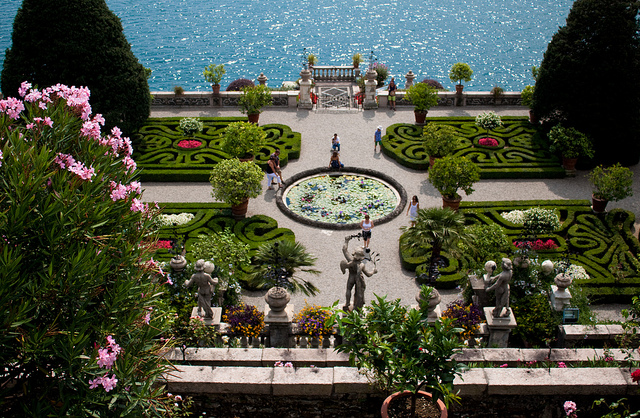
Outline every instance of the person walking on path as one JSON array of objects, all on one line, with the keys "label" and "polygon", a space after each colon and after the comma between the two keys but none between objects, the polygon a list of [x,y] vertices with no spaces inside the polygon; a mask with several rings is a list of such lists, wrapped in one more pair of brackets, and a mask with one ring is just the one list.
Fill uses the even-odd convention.
[{"label": "person walking on path", "polygon": [[381,150],[382,130],[382,126],[378,126],[374,134],[374,154],[376,151],[376,147],[379,146],[380,146],[380,152]]},{"label": "person walking on path", "polygon": [[396,95],[397,87],[395,82],[394,77],[392,77],[388,87],[388,103],[391,110],[395,111],[396,109]]},{"label": "person walking on path", "polygon": [[373,222],[370,219],[369,215],[367,214],[366,214],[363,221],[362,220],[360,224],[362,231],[362,239],[363,237],[365,251],[369,252],[369,245],[371,237],[371,231],[374,226]]},{"label": "person walking on path", "polygon": [[274,182],[278,184],[281,189],[282,185],[280,177],[277,173],[277,167],[276,158],[273,153],[268,160],[266,169],[268,190],[273,190],[272,185]]},{"label": "person walking on path", "polygon": [[337,133],[334,133],[334,135],[332,139],[332,150],[340,152],[340,138],[339,138]]},{"label": "person walking on path", "polygon": [[419,207],[419,203],[418,198],[415,194],[411,200],[409,208],[407,210],[406,214],[410,217],[411,227],[415,226],[417,216]]},{"label": "person walking on path", "polygon": [[281,188],[284,183],[280,166],[280,161],[279,157],[280,153],[280,150],[277,146],[273,154],[271,154],[270,158],[273,157],[275,161],[275,165],[274,172],[278,175],[279,179],[279,183],[281,183]]}]

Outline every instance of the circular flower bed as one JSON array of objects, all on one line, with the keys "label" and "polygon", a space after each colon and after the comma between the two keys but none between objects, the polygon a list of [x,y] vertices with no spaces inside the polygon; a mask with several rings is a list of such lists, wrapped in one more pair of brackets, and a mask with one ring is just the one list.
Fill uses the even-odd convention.
[{"label": "circular flower bed", "polygon": [[478,148],[493,149],[503,148],[505,144],[503,140],[489,137],[484,137],[474,140],[474,146]]},{"label": "circular flower bed", "polygon": [[200,147],[202,144],[202,142],[198,140],[188,140],[184,139],[186,140],[181,140],[177,143],[177,147],[188,149],[192,149]]},{"label": "circular flower bed", "polygon": [[327,174],[304,179],[287,189],[283,197],[285,204],[293,213],[312,220],[328,223],[342,224],[359,222],[367,213],[373,220],[387,215],[395,210],[400,200],[399,196],[391,187],[379,180],[367,176],[355,175],[331,175]]}]

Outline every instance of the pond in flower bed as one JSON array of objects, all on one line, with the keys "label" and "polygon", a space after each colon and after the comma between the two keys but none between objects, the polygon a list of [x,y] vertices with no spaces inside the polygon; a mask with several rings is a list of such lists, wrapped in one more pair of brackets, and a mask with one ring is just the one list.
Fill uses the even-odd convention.
[{"label": "pond in flower bed", "polygon": [[283,195],[283,200],[288,209],[298,215],[314,221],[337,224],[356,223],[363,219],[365,214],[369,214],[371,219],[376,219],[391,214],[401,201],[398,191],[384,181],[365,175],[343,174],[344,175],[328,174],[309,177],[300,180],[287,189]]}]

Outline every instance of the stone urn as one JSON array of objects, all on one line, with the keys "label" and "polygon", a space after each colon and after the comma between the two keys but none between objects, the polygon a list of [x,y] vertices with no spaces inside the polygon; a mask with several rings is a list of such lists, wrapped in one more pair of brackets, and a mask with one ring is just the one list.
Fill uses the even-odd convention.
[{"label": "stone urn", "polygon": [[558,289],[558,291],[563,292],[572,284],[572,278],[569,276],[562,273],[557,275],[554,279],[554,281]]},{"label": "stone urn", "polygon": [[186,258],[182,255],[174,255],[176,256],[172,257],[169,263],[171,268],[174,272],[180,272],[184,270],[187,264],[187,262]]},{"label": "stone urn", "polygon": [[[437,319],[439,316],[439,312],[436,312],[436,309],[441,301],[441,296],[436,288],[433,288],[428,301],[427,302],[428,319]],[[422,300],[421,295],[420,293],[416,296],[416,300],[420,306]]]},{"label": "stone urn", "polygon": [[270,311],[269,316],[287,316],[285,309],[291,298],[290,294],[285,288],[279,287],[271,287],[265,296],[265,302],[269,305]]},{"label": "stone urn", "polygon": [[513,259],[513,263],[515,267],[522,268],[528,268],[530,264],[530,259],[526,256],[518,256]]}]

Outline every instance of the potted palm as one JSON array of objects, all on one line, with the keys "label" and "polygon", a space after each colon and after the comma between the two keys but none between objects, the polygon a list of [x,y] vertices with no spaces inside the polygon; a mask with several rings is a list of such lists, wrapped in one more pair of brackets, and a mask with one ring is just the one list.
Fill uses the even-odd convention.
[{"label": "potted palm", "polygon": [[618,201],[633,195],[632,187],[633,179],[633,173],[629,168],[623,167],[619,163],[607,168],[600,166],[595,167],[588,176],[589,182],[593,185],[592,203],[594,212],[601,213],[606,210],[606,206],[609,201]]},{"label": "potted palm", "polygon": [[317,57],[313,54],[309,54],[307,57],[307,60],[310,67],[314,66],[318,61]]},{"label": "potted palm", "polygon": [[559,152],[563,159],[563,166],[566,170],[571,171],[575,170],[576,163],[579,157],[584,156],[589,158],[593,158],[594,152],[592,141],[588,136],[572,127],[567,128],[559,124],[552,128],[548,135],[550,142],[550,152]]},{"label": "potted palm", "polygon": [[223,151],[227,153],[231,157],[239,158],[245,161],[253,159],[256,152],[258,152],[266,142],[266,134],[263,129],[255,124],[241,121],[231,123],[225,128],[221,146]]},{"label": "potted palm", "polygon": [[252,161],[246,162],[242,162],[235,158],[223,160],[216,164],[212,170],[210,177],[210,182],[212,186],[212,195],[215,200],[231,205],[232,212],[235,219],[243,219],[246,215],[249,198],[254,198],[260,195],[262,191],[261,181],[264,177],[264,174],[260,167]]},{"label": "potted palm", "polygon": [[414,112],[416,124],[423,125],[425,121],[428,110],[433,106],[437,105],[438,96],[436,90],[428,84],[422,83],[418,83],[411,86],[407,92],[406,97],[414,106]]},{"label": "potted palm", "polygon": [[535,90],[535,86],[528,85],[521,91],[521,99],[522,105],[529,108],[529,120],[531,124],[537,124],[538,121],[532,109],[533,99],[533,95]]},{"label": "potted palm", "polygon": [[463,86],[462,81],[468,82],[472,80],[473,71],[468,64],[460,62],[453,64],[450,70],[449,75],[451,81],[459,83],[455,85],[457,94],[462,94],[463,90]]},{"label": "potted palm", "polygon": [[453,156],[449,155],[435,161],[434,165],[429,170],[429,180],[436,189],[441,193],[443,200],[443,207],[457,210],[460,203],[461,197],[458,193],[458,189],[464,191],[466,195],[470,195],[474,190],[472,187],[475,182],[479,181],[480,177],[480,171],[477,165],[465,157],[461,156]]},{"label": "potted palm", "polygon": [[223,64],[218,65],[210,64],[209,66],[204,68],[203,75],[206,81],[212,84],[213,94],[219,94],[220,88],[220,83],[222,78],[226,72]]},{"label": "potted palm", "polygon": [[250,122],[257,124],[259,119],[259,115],[262,111],[263,107],[272,105],[272,98],[271,93],[268,87],[264,85],[259,85],[257,86],[247,86],[242,89],[242,96],[240,97],[238,102],[242,113],[247,114]]},{"label": "potted palm", "polygon": [[361,53],[355,53],[352,57],[352,61],[354,69],[355,68],[359,68],[360,63],[362,63],[364,59]]},{"label": "potted palm", "polygon": [[339,352],[348,353],[351,365],[356,367],[370,379],[371,383],[388,394],[395,392],[386,399],[381,410],[382,417],[388,417],[388,408],[410,396],[408,412],[410,417],[416,417],[416,406],[420,398],[431,400],[442,417],[447,417],[447,406],[460,398],[453,392],[453,380],[465,369],[451,357],[461,350],[462,344],[458,335],[462,330],[453,326],[453,320],[446,318],[436,320],[432,327],[428,324],[428,310],[408,309],[400,304],[400,300],[390,301],[376,295],[376,299],[369,306],[346,313],[338,310],[336,304],[332,319],[337,325],[344,342],[335,349]]},{"label": "potted palm", "polygon": [[456,150],[459,144],[459,140],[455,137],[457,132],[452,126],[442,124],[428,123],[423,130],[423,146],[430,159],[430,166],[433,166],[437,158],[441,158],[451,154]]}]

